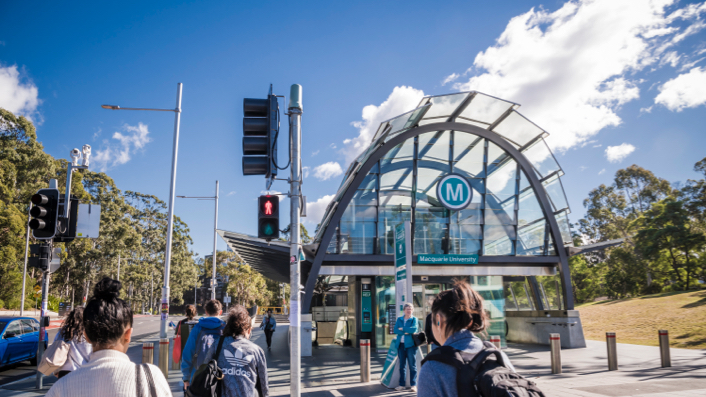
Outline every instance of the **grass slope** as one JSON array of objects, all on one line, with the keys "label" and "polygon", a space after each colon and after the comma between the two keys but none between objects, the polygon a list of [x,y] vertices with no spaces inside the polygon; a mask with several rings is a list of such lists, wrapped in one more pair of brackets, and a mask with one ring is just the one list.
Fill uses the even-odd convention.
[{"label": "grass slope", "polygon": [[635,298],[590,303],[577,307],[580,313],[586,339],[595,340],[605,340],[605,332],[616,332],[617,342],[623,343],[658,346],[658,330],[665,329],[669,331],[671,347],[701,349],[706,348],[706,291],[700,291],[656,294]]}]

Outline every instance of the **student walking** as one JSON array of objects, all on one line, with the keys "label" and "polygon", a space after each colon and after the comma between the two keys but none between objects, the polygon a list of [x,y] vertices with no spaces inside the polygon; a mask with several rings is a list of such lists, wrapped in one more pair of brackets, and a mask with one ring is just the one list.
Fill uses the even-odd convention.
[{"label": "student walking", "polygon": [[268,309],[266,314],[263,318],[260,328],[264,330],[266,338],[267,345],[269,350],[271,349],[272,335],[275,331],[276,327],[276,321],[272,314],[272,309]]},{"label": "student walking", "polygon": [[184,390],[188,389],[190,383],[196,370],[203,364],[208,363],[207,356],[209,350],[214,343],[218,343],[225,324],[222,320],[218,318],[222,313],[222,304],[217,300],[214,299],[207,302],[204,307],[206,312],[207,317],[200,318],[198,322],[191,331],[182,351],[181,369],[184,386]]},{"label": "student walking", "polygon": [[189,335],[191,330],[197,321],[195,319],[197,312],[195,305],[186,305],[185,310],[186,318],[179,321],[176,328],[176,334],[181,335],[181,351],[183,352],[185,346]]},{"label": "student walking", "polygon": [[417,389],[417,370],[416,361],[417,347],[414,342],[412,335],[419,332],[419,326],[418,319],[412,315],[414,308],[410,302],[404,304],[404,315],[396,319],[395,330],[397,347],[398,351],[399,369],[399,386],[394,389],[400,391],[406,389],[406,367],[409,366],[410,372],[410,386],[407,388],[416,393]]},{"label": "student walking", "polygon": [[170,387],[159,368],[150,364],[139,365],[132,363],[126,354],[132,337],[133,314],[129,305],[119,298],[121,282],[106,277],[95,285],[93,298],[87,303],[83,313],[83,324],[86,338],[93,348],[89,361],[55,382],[47,394],[48,397],[91,397],[98,396],[113,397],[144,396],[149,395],[159,397],[171,396]]},{"label": "student walking", "polygon": [[269,391],[266,359],[263,350],[257,345],[249,340],[252,332],[251,319],[246,309],[239,304],[230,309],[223,332],[222,345],[220,351],[215,343],[211,349],[217,356],[218,367],[222,369],[224,376],[222,390],[222,397],[233,397],[237,396],[248,397],[265,397],[269,395]]},{"label": "student walking", "polygon": [[65,342],[69,347],[66,361],[61,367],[55,375],[60,379],[71,372],[76,370],[89,361],[90,356],[93,350],[91,345],[86,339],[84,335],[83,317],[84,307],[77,307],[69,313],[60,330],[56,335],[53,343]]}]

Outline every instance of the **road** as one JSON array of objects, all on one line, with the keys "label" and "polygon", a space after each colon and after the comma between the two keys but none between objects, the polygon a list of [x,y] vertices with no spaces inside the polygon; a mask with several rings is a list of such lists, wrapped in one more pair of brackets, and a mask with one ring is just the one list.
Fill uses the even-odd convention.
[{"label": "road", "polygon": [[[132,339],[135,340],[145,336],[159,332],[160,322],[160,316],[156,315],[135,315],[133,319],[133,327],[134,329]],[[10,366],[0,367],[0,386],[28,376],[36,374],[36,366],[30,365],[29,360],[21,363]],[[49,341],[53,341],[60,328],[60,321],[52,321],[47,331],[48,335]],[[185,317],[170,317],[170,321],[176,323]]]}]

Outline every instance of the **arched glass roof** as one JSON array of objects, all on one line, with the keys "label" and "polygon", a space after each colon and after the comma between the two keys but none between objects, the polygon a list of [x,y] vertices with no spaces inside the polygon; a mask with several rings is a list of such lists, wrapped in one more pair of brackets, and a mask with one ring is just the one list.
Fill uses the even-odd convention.
[{"label": "arched glass roof", "polygon": [[[349,166],[337,193],[327,209],[313,242],[319,243],[341,199],[362,166],[384,143],[412,128],[433,123],[446,122],[465,123],[495,132],[519,150],[529,161],[545,191],[537,193],[531,188],[524,172],[515,160],[502,149],[488,140],[470,133],[458,131],[440,131],[424,133],[403,141],[378,161],[358,188],[336,229],[336,234],[327,248],[328,253],[381,254],[392,253],[392,232],[394,225],[406,220],[413,221],[414,253],[447,253],[493,255],[556,255],[547,223],[536,194],[547,194],[565,242],[571,243],[568,216],[570,211],[561,182],[562,170],[543,139],[549,134],[516,111],[520,105],[474,91],[446,95],[424,97],[416,109],[381,123],[368,148]],[[436,197],[435,187],[438,179],[451,172],[459,173],[467,177],[474,190],[473,200],[466,209],[452,212],[441,206]]]}]

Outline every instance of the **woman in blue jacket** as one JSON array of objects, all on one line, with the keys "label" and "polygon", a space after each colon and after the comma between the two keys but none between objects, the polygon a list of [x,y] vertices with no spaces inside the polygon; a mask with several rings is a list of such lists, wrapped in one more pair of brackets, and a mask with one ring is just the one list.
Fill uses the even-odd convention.
[{"label": "woman in blue jacket", "polygon": [[397,318],[395,326],[395,333],[398,335],[396,340],[398,352],[400,375],[399,385],[395,390],[400,391],[405,389],[406,381],[406,366],[409,365],[410,371],[410,387],[411,391],[416,392],[417,375],[416,358],[417,348],[414,343],[412,335],[419,332],[419,326],[418,319],[412,315],[414,308],[411,303],[405,303],[404,308],[404,316]]}]

